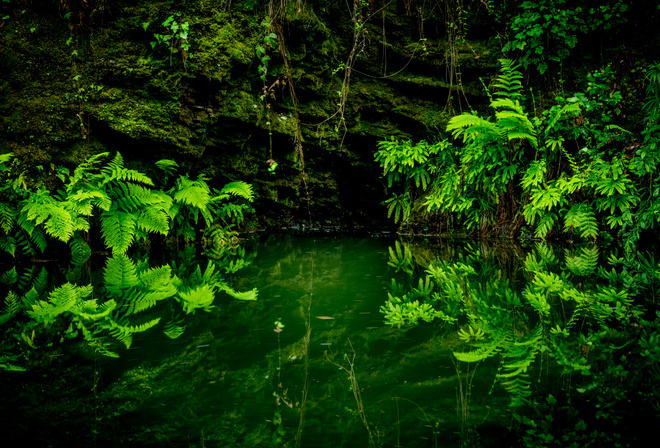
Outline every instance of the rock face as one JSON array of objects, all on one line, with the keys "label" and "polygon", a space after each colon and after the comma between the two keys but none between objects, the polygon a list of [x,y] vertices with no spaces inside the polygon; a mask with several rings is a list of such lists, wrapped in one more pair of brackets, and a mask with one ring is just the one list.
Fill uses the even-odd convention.
[{"label": "rock face", "polygon": [[60,1],[3,2],[0,67],[0,152],[14,151],[34,180],[57,165],[74,165],[95,152],[120,150],[129,162],[147,167],[160,158],[173,158],[193,174],[202,173],[219,183],[238,179],[254,183],[258,196],[255,225],[275,225],[296,222],[335,225],[373,225],[387,221],[382,203],[386,193],[373,157],[378,139],[390,138],[433,139],[445,123],[450,109],[459,109],[483,93],[477,77],[497,68],[486,46],[476,40],[455,47],[462,72],[463,89],[447,77],[448,50],[442,11],[420,10],[410,2],[338,2],[314,1],[230,1],[64,0]]}]

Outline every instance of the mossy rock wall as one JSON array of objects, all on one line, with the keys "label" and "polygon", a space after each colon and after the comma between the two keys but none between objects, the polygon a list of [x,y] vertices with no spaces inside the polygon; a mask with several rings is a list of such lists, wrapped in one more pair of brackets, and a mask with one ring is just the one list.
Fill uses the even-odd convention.
[{"label": "mossy rock wall", "polygon": [[[447,42],[442,14],[434,12],[425,19],[423,36],[418,12],[406,2],[360,2],[358,14],[343,2],[311,1],[210,1],[33,0],[3,3],[0,64],[0,152],[14,151],[34,178],[53,164],[74,164],[99,151],[120,151],[126,160],[145,169],[161,158],[173,158],[193,175],[202,172],[218,184],[239,179],[255,184],[257,195],[255,225],[276,225],[307,222],[325,225],[376,225],[388,222],[382,202],[387,195],[373,157],[378,140],[390,137],[436,140],[451,111],[478,104],[484,92],[478,78],[496,72],[497,62],[484,41],[470,40],[458,46],[464,89],[447,82]],[[169,17],[180,26],[188,22],[188,52],[182,52],[180,36],[161,24]],[[343,117],[337,113],[348,58],[355,47]],[[256,46],[262,46],[269,58],[264,82],[260,77]],[[271,45],[263,38],[277,32],[279,45]],[[268,171],[270,158],[279,164],[274,171]],[[356,24],[364,27],[356,45]],[[302,137],[302,152],[295,144],[296,135]],[[174,35],[160,44],[158,36]]]}]

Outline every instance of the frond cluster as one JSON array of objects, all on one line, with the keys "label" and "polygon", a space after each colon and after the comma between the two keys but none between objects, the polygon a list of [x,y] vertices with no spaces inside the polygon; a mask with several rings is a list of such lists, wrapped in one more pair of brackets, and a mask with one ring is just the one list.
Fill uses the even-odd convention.
[{"label": "frond cluster", "polygon": [[[125,253],[135,241],[147,239],[150,234],[175,235],[193,239],[203,233],[204,228],[221,225],[228,228],[235,222],[240,223],[246,213],[252,210],[248,204],[255,197],[251,186],[243,182],[231,182],[219,190],[212,190],[203,175],[194,180],[185,175],[180,175],[171,189],[166,191],[157,188],[149,177],[138,171],[126,168],[120,152],[108,160],[108,153],[100,153],[77,166],[72,175],[60,174],[64,184],[63,190],[54,193],[43,189],[35,191],[17,188],[17,182],[10,182],[10,170],[6,165],[12,163],[11,155],[0,159],[0,173],[4,178],[4,186],[0,188],[0,249],[14,256],[18,253],[29,254],[46,250],[49,237],[67,243],[92,230],[91,226],[100,223],[100,233],[107,248],[115,253]],[[165,180],[176,172],[177,164],[170,160],[162,160],[155,165],[166,173]],[[77,243],[71,248],[80,251],[81,245]],[[79,252],[73,257],[81,257]]]},{"label": "frond cluster", "polygon": [[[400,327],[438,321],[456,333],[459,344],[452,352],[458,362],[476,363],[499,357],[499,367],[495,379],[509,394],[511,406],[516,407],[528,404],[536,381],[532,381],[533,376],[555,371],[565,375],[589,370],[591,365],[583,350],[585,335],[601,334],[614,325],[625,325],[645,313],[625,286],[634,283],[624,272],[596,270],[600,254],[598,246],[592,244],[559,256],[545,243],[539,241],[524,261],[525,278],[523,287],[514,288],[493,262],[468,255],[455,262],[432,260],[425,263],[426,269],[421,276],[419,270],[408,270],[410,280],[401,282],[393,279],[387,302],[380,307],[388,325]],[[403,248],[391,247],[390,260],[392,266],[400,265],[404,256]],[[654,276],[658,266],[656,261],[648,263],[647,273]],[[615,266],[624,262],[612,256],[609,262]],[[538,362],[543,362],[543,372],[538,369]],[[549,359],[552,366],[545,365]],[[594,278],[597,272],[601,279]]]},{"label": "frond cluster", "polygon": [[[212,311],[217,294],[222,291],[239,300],[257,300],[257,289],[239,292],[227,285],[220,273],[220,268],[211,260],[203,270],[191,257],[173,268],[168,264],[150,268],[147,258],[137,262],[123,253],[116,253],[106,261],[102,286],[94,288],[91,284],[82,286],[69,282],[55,288],[49,289],[49,276],[45,269],[30,268],[20,275],[15,268],[0,274],[0,282],[10,290],[0,305],[0,326],[23,314],[29,318],[26,325],[35,331],[41,328],[68,328],[61,334],[62,341],[82,336],[100,354],[108,356],[118,356],[113,344],[119,343],[130,348],[136,334],[144,332],[165,322],[163,330],[168,337],[175,338],[182,334],[186,326],[181,314],[193,314],[197,310]],[[230,263],[237,269],[246,263]],[[32,345],[33,336],[25,341]],[[78,240],[77,245],[84,244]]]}]

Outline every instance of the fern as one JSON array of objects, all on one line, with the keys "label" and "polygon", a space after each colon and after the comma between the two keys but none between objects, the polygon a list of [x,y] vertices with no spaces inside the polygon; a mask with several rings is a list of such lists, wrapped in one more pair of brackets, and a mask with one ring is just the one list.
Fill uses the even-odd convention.
[{"label": "fern", "polygon": [[453,352],[454,357],[458,360],[464,362],[479,362],[495,355],[505,346],[513,340],[513,332],[496,329],[489,334],[493,337],[489,341],[473,344],[478,349],[467,352]]},{"label": "fern", "polygon": [[6,235],[9,235],[14,226],[16,219],[17,211],[14,206],[8,203],[4,202],[0,202],[0,229],[2,229]]},{"label": "fern", "polygon": [[227,287],[221,287],[222,290],[232,297],[238,300],[249,301],[253,301],[257,300],[258,296],[258,291],[256,288],[254,289],[242,292],[238,292],[231,288]]},{"label": "fern", "polygon": [[15,256],[17,245],[16,239],[10,236],[0,235],[0,250],[9,254],[13,257]]},{"label": "fern", "polygon": [[206,311],[210,311],[215,295],[212,287],[208,285],[204,285],[202,286],[184,291],[179,291],[178,298],[186,314],[192,313],[197,309],[203,308]]},{"label": "fern", "polygon": [[92,286],[79,287],[66,282],[64,285],[53,290],[49,295],[47,301],[42,300],[31,306],[32,309],[27,311],[31,318],[40,323],[48,325],[54,322],[57,317],[70,310],[83,298],[89,296],[92,292]]},{"label": "fern", "polygon": [[102,233],[106,246],[112,249],[113,253],[125,253],[133,242],[135,238],[136,222],[137,220],[135,214],[117,211],[111,211],[105,212],[101,215]]},{"label": "fern", "polygon": [[595,246],[590,248],[581,248],[581,254],[578,256],[570,256],[568,250],[566,250],[566,267],[574,274],[578,276],[586,276],[594,274],[597,267],[600,252],[599,247]]},{"label": "fern", "polygon": [[390,258],[387,265],[394,268],[397,272],[402,271],[409,274],[412,274],[413,264],[412,252],[409,247],[405,243],[403,244],[396,240],[394,250],[392,247],[388,247]]},{"label": "fern", "polygon": [[549,232],[555,225],[556,215],[553,213],[548,213],[543,215],[540,220],[535,230],[535,236],[538,238],[545,238]]},{"label": "fern", "polygon": [[236,196],[241,197],[249,201],[253,201],[254,197],[253,189],[251,185],[244,182],[233,182],[226,184],[220,191],[216,190],[216,198],[214,198],[215,201],[225,199],[231,196]]},{"label": "fern", "polygon": [[116,294],[121,294],[123,290],[135,287],[140,283],[137,274],[136,264],[125,254],[114,254],[112,258],[107,260],[104,275],[105,288],[109,291]]},{"label": "fern", "polygon": [[523,87],[521,81],[523,77],[520,71],[518,70],[519,66],[509,59],[499,59],[501,67],[499,76],[497,77],[493,87],[498,88],[494,95],[516,101],[520,100],[522,96],[521,92]]},{"label": "fern", "polygon": [[178,164],[174,161],[169,159],[161,159],[155,163],[157,167],[161,169],[164,173],[164,178],[162,183],[165,184],[170,176],[174,174],[178,168]]},{"label": "fern", "polygon": [[47,191],[43,190],[31,196],[24,204],[20,212],[19,223],[30,235],[35,226],[43,225],[46,232],[51,236],[67,243],[72,236],[74,231],[74,221],[72,215],[64,206],[53,199]]},{"label": "fern", "polygon": [[491,122],[478,116],[467,113],[462,114],[451,118],[447,125],[446,130],[452,132],[453,137],[456,138],[464,136],[469,139],[473,139],[484,134],[494,136],[498,138],[502,138],[501,130],[496,123]]},{"label": "fern", "polygon": [[17,295],[13,292],[9,291],[4,301],[4,306],[0,314],[0,325],[5,323],[15,316],[19,312],[21,308],[19,299]]},{"label": "fern", "polygon": [[395,195],[391,198],[385,201],[388,211],[387,218],[394,218],[394,223],[401,222],[401,226],[407,223],[411,215],[411,209],[412,203],[410,193],[406,192],[403,196]]},{"label": "fern", "polygon": [[127,181],[143,183],[143,184],[153,186],[152,180],[147,176],[137,171],[124,168],[124,162],[123,158],[119,152],[117,152],[114,158],[104,167],[100,170],[103,176],[102,185],[116,180],[121,181]]},{"label": "fern", "polygon": [[128,348],[132,345],[133,337],[135,333],[143,332],[153,327],[159,323],[161,318],[155,318],[141,324],[133,325],[128,324],[126,320],[115,320],[105,321],[100,327],[108,330],[110,335],[122,343]]},{"label": "fern", "polygon": [[211,200],[211,195],[210,188],[203,179],[193,180],[190,179],[186,176],[181,176],[177,181],[176,189],[173,196],[174,202],[180,202],[186,205],[199,209],[205,209]]},{"label": "fern", "polygon": [[598,234],[598,225],[596,219],[595,214],[590,206],[586,204],[574,204],[564,217],[564,229],[567,231],[571,229],[575,229],[580,232],[581,237],[586,238],[596,238]]},{"label": "fern", "polygon": [[0,277],[0,283],[7,285],[11,285],[17,282],[18,280],[18,276],[15,265],[13,268],[9,270],[4,272]]},{"label": "fern", "polygon": [[71,263],[75,266],[80,266],[87,262],[91,255],[91,250],[88,243],[78,234],[69,242],[71,257]]},{"label": "fern", "polygon": [[170,321],[165,325],[164,330],[165,335],[171,339],[175,339],[182,335],[185,331],[186,326],[182,324],[182,320],[178,320],[174,321]]}]

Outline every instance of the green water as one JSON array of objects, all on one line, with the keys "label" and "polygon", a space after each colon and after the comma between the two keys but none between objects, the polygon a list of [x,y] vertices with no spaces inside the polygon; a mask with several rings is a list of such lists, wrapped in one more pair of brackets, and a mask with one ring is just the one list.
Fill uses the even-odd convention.
[{"label": "green water", "polygon": [[[220,301],[218,312],[197,314],[182,339],[171,342],[155,336],[137,343],[123,358],[131,368],[118,375],[102,394],[110,406],[117,406],[116,417],[134,433],[126,438],[133,443],[149,444],[158,441],[167,446],[292,446],[314,447],[415,446],[457,446],[460,442],[461,419],[457,399],[459,382],[450,347],[437,326],[426,324],[408,330],[386,327],[379,309],[386,299],[393,271],[387,264],[392,240],[383,238],[307,237],[274,237],[245,246],[252,264],[230,278],[234,289],[259,288],[258,302]],[[483,366],[474,376],[469,421],[486,426],[506,423],[506,411],[496,412],[483,405],[500,402],[506,410],[506,397],[488,396],[493,370]],[[361,394],[356,398],[350,373],[351,365]],[[276,320],[285,325],[279,333],[275,331]],[[124,365],[120,359],[110,370],[121,369]]]},{"label": "green water", "polygon": [[[461,390],[466,391],[467,366],[454,363],[451,348],[457,343],[455,335],[447,337],[438,324],[425,324],[400,330],[385,325],[379,309],[385,302],[391,279],[402,277],[387,265],[393,238],[309,237],[275,236],[245,243],[247,266],[227,279],[236,291],[259,288],[258,301],[241,301],[219,296],[211,313],[199,311],[186,317],[186,332],[172,341],[156,330],[136,336],[130,349],[118,348],[119,359],[90,356],[82,342],[69,348],[62,357],[46,361],[48,366],[24,373],[10,372],[3,374],[4,412],[13,416],[1,426],[18,440],[36,446],[100,446],[251,447],[264,446],[339,447],[392,446],[416,447],[461,445],[461,429],[478,426],[486,443],[490,427],[495,441],[509,420],[506,395],[501,390],[489,395],[496,366],[483,363],[470,376],[470,415],[461,414]],[[283,326],[281,333],[274,331],[278,320]],[[461,251],[456,246],[444,250]]]},{"label": "green water", "polygon": [[[2,397],[0,430],[22,446],[161,447],[392,447],[523,446],[579,446],[628,446],[626,440],[640,440],[655,415],[660,375],[651,338],[660,333],[660,316],[653,321],[660,270],[653,257],[625,262],[615,258],[616,250],[590,246],[562,249],[539,244],[524,250],[515,244],[417,239],[400,244],[390,236],[371,237],[274,235],[245,241],[242,257],[247,266],[223,277],[234,292],[258,289],[258,301],[241,301],[220,293],[209,313],[199,309],[180,320],[186,331],[176,339],[166,338],[161,328],[135,334],[129,350],[117,343],[110,347],[120,355],[117,359],[99,356],[83,341],[65,342],[33,336],[34,349],[25,351],[27,372],[1,372],[0,379]],[[397,328],[385,324],[381,309],[392,296],[435,300],[429,291],[415,297],[424,287],[420,281],[432,273],[435,291],[447,297],[432,305],[457,319],[449,325],[422,322]],[[171,263],[180,275],[207,264],[207,259],[191,249],[149,258],[150,267]],[[624,269],[597,269],[597,257],[623,265]],[[101,269],[88,271],[102,296]],[[172,303],[148,310],[142,318],[151,319]],[[516,397],[524,399],[516,420],[511,405]],[[458,302],[448,296],[456,286],[460,292]],[[465,336],[476,328],[484,328],[484,335]],[[5,326],[5,336],[18,339],[17,333]],[[101,268],[107,260],[96,260],[92,265]],[[228,266],[227,261],[216,259],[216,266]],[[50,334],[62,334],[55,323]]]}]

